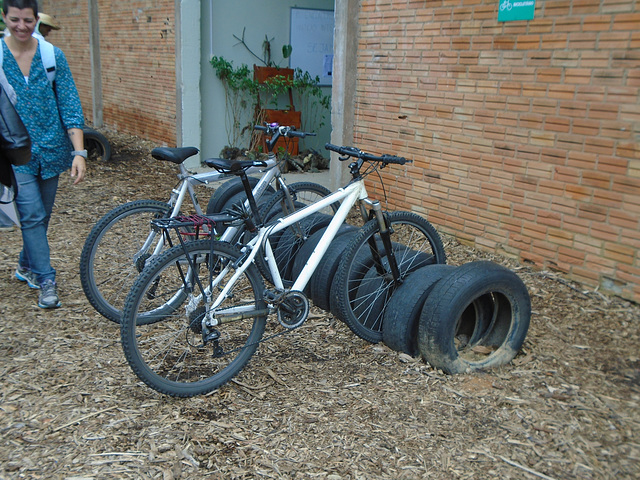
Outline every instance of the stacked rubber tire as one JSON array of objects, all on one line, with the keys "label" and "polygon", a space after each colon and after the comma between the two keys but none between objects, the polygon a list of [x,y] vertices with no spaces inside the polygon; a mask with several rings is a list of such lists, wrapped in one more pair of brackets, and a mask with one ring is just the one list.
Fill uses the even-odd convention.
[{"label": "stacked rubber tire", "polygon": [[489,261],[475,261],[457,267],[446,265],[430,265],[411,273],[406,280],[394,293],[385,312],[383,327],[383,341],[388,347],[412,356],[420,356],[431,365],[450,374],[478,371],[507,364],[514,358],[522,346],[529,327],[531,312],[530,298],[525,285],[515,273],[507,268]]},{"label": "stacked rubber tire", "polygon": [[111,146],[108,140],[103,134],[96,130],[89,127],[84,127],[83,130],[85,148],[88,154],[88,158],[92,160],[99,160],[107,163],[111,158]]}]

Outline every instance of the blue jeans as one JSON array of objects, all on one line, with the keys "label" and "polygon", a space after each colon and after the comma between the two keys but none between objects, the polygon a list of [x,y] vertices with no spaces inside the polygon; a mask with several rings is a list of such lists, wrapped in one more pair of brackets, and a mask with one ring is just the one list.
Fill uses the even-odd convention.
[{"label": "blue jeans", "polygon": [[55,280],[55,270],[51,267],[49,245],[47,237],[48,226],[55,199],[58,183],[58,176],[45,180],[36,175],[17,173],[15,175],[18,185],[18,195],[16,199],[16,205],[19,212],[23,242],[23,248],[19,257],[19,264],[21,268],[30,270],[36,274],[39,283],[49,280]]}]

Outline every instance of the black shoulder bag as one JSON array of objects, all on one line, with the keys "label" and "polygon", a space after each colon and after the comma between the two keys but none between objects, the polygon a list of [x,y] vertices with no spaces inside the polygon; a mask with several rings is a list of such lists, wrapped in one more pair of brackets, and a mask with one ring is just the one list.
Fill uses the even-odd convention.
[{"label": "black shoulder bag", "polygon": [[4,88],[0,88],[0,183],[13,190],[13,199],[17,193],[17,186],[13,172],[12,165],[26,165],[31,159],[31,140],[28,132]]}]

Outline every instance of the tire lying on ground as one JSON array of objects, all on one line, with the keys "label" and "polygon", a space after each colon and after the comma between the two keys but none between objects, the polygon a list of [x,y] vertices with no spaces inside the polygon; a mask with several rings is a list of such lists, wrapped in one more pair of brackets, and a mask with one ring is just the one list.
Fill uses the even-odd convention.
[{"label": "tire lying on ground", "polygon": [[[316,231],[327,225],[339,207],[339,203],[333,203],[276,233],[270,234],[268,240],[276,258],[285,286],[290,286],[294,283],[291,271],[297,252],[309,237]],[[261,216],[265,224],[273,224],[278,219],[293,213],[292,208],[299,210],[324,198],[331,194],[327,188],[319,184],[311,182],[297,182],[286,185],[294,205],[287,199],[286,191],[282,189],[277,192],[261,208]],[[263,254],[257,256],[256,263],[266,280],[272,283],[271,275]],[[329,219],[326,223],[321,219]]]},{"label": "tire lying on ground", "polygon": [[317,231],[322,229],[328,226],[332,219],[330,215],[319,213],[315,213],[305,218],[283,231],[274,250],[274,256],[283,280],[286,280],[288,284],[292,284],[295,278],[292,274],[293,265],[299,251],[309,237]]},{"label": "tire lying on ground", "polygon": [[530,298],[525,285],[517,275],[507,268],[489,261],[479,261],[465,264],[457,268],[438,282],[426,299],[420,316],[418,330],[418,347],[422,358],[432,366],[450,374],[476,371],[507,364],[516,356],[524,341],[529,327],[531,312]]},{"label": "tire lying on ground", "polygon": [[101,133],[89,127],[83,127],[84,146],[87,151],[88,157],[90,160],[95,158],[106,162],[110,160],[111,156],[111,145],[107,138]]},{"label": "tire lying on ground", "polygon": [[[292,277],[297,279],[305,264],[315,247],[319,242],[327,227],[324,227],[315,232],[310,236],[306,240],[297,253],[293,263],[292,272]],[[310,282],[308,282],[303,291],[309,298],[310,286]]]},{"label": "tire lying on ground", "polygon": [[403,283],[393,293],[385,311],[382,328],[383,336],[383,343],[393,350],[401,352],[417,358],[420,354],[418,347],[418,328],[420,316],[426,299],[438,282],[452,272],[456,267],[451,265],[441,264],[435,264],[422,267],[410,273]]},{"label": "tire lying on ground", "polygon": [[347,227],[340,231],[330,244],[325,254],[309,282],[310,292],[310,297],[316,306],[326,311],[330,311],[330,294],[335,275],[343,252],[353,237],[357,232],[357,228],[351,229]]}]

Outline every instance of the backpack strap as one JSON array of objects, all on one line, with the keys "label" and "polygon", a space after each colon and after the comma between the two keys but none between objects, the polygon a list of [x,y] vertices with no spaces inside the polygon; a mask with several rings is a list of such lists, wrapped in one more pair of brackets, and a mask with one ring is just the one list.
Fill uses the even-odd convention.
[{"label": "backpack strap", "polygon": [[3,52],[4,48],[3,45],[4,41],[0,41],[0,85],[4,90],[8,96],[12,104],[15,105],[17,101],[17,96],[14,89],[8,81],[4,72],[3,68]]},{"label": "backpack strap", "polygon": [[40,52],[44,68],[48,79],[50,84],[54,83],[56,72],[56,65],[54,45],[45,40],[41,35],[37,35],[33,34],[38,38],[39,44]]}]

